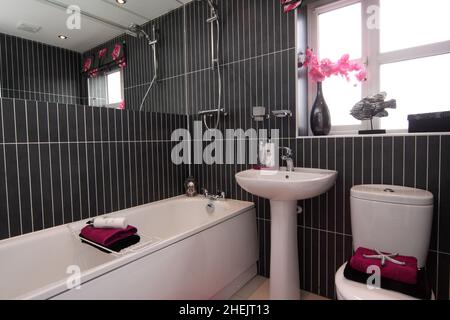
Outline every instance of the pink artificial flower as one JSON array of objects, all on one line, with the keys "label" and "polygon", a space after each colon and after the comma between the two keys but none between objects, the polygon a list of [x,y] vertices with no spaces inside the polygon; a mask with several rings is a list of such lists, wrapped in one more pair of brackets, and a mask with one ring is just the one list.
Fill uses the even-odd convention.
[{"label": "pink artificial flower", "polygon": [[305,60],[303,64],[305,67],[309,67],[310,66],[318,63],[318,61],[317,57],[310,48],[307,48],[305,55]]},{"label": "pink artificial flower", "polygon": [[312,80],[317,82],[321,82],[325,80],[326,76],[321,69],[320,66],[312,66],[309,71],[309,75],[312,79]]},{"label": "pink artificial flower", "polygon": [[338,63],[344,63],[344,64],[349,62],[350,61],[350,57],[349,54],[344,54],[338,61]]},{"label": "pink artificial flower", "polygon": [[336,75],[338,71],[338,66],[329,59],[323,59],[320,63],[320,67],[322,71],[323,74],[327,77],[329,77],[333,75]]},{"label": "pink artificial flower", "polygon": [[125,101],[121,101],[118,107],[118,109],[123,110],[125,110]]},{"label": "pink artificial flower", "polygon": [[367,72],[363,66],[359,63],[350,61],[350,57],[349,54],[345,54],[335,63],[330,60],[326,58],[320,61],[317,56],[312,49],[308,48],[305,54],[305,60],[303,66],[309,68],[309,75],[313,81],[320,82],[331,76],[336,75],[340,75],[350,81],[350,73],[356,73],[355,76],[358,81],[362,81],[366,80],[367,76]]},{"label": "pink artificial flower", "polygon": [[361,82],[365,81],[367,78],[367,72],[364,67],[363,69],[360,70],[356,75],[356,79]]}]

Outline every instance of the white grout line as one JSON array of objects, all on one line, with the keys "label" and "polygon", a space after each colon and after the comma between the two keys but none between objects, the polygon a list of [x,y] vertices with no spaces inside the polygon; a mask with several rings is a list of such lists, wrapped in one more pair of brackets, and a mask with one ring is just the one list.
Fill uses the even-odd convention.
[{"label": "white grout line", "polygon": [[[34,211],[33,200],[31,174],[31,169],[30,152],[30,148],[28,144],[27,149],[27,158],[29,185],[30,206],[31,229],[31,230],[35,232],[34,219]],[[25,101],[25,115],[26,133],[26,137],[27,141],[29,141],[29,137],[28,132],[29,132],[28,117],[28,113],[27,111],[28,107],[28,103],[29,102]]]},{"label": "white grout line", "polygon": [[[69,174],[69,182],[70,204],[71,222],[75,221],[74,220],[73,200],[73,196],[72,175],[72,158],[71,153],[70,146],[68,146],[68,154],[69,168],[68,166]],[[69,113],[69,109],[67,103],[66,106],[66,115],[67,135],[68,141],[70,141],[70,134]]]},{"label": "white grout line", "polygon": [[[42,228],[46,227],[45,226],[45,213],[44,215],[45,210],[44,205],[43,188],[42,179],[43,181],[42,170],[42,160],[41,147],[42,146],[38,145],[38,155],[39,161],[38,159],[39,167],[39,174],[40,192],[41,208]],[[41,128],[40,127],[38,109],[38,104],[36,101],[36,114],[37,134],[37,141],[41,141],[40,132]]]},{"label": "white grout line", "polygon": [[[88,209],[88,216],[90,219],[92,214],[91,211],[91,206],[90,201],[91,193],[89,179],[90,179],[89,168],[89,163],[88,159],[89,159],[88,145],[89,144],[85,143],[85,155],[86,175],[86,184]],[[84,106],[83,111],[84,126],[85,132],[84,130],[85,141],[89,140],[88,139],[87,134],[87,117],[86,112],[87,108],[85,107]]]},{"label": "white grout line", "polygon": [[414,170],[414,188],[417,188],[417,137],[414,137]]},{"label": "white grout line", "polygon": [[403,153],[402,155],[403,159],[402,157],[403,165],[403,186],[405,186],[405,175],[406,159],[406,139],[407,138],[403,137]]},{"label": "white grout line", "polygon": [[[17,145],[15,149],[16,151],[16,161],[17,179],[18,195],[19,213],[20,231],[22,235],[23,233],[23,222],[22,209],[21,192],[20,173],[19,160],[18,147]],[[15,141],[17,141],[18,140],[17,135],[17,122],[16,115],[17,113],[16,102],[14,99],[13,103],[14,115],[14,123],[15,137]]]}]

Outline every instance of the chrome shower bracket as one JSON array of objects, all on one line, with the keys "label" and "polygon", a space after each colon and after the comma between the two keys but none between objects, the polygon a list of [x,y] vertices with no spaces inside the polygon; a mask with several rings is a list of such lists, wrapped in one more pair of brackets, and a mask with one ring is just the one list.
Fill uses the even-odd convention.
[{"label": "chrome shower bracket", "polygon": [[273,116],[277,118],[293,117],[292,116],[292,111],[288,110],[273,110],[272,113]]},{"label": "chrome shower bracket", "polygon": [[[218,34],[219,32],[219,24],[218,19],[219,19],[215,8],[210,0],[208,0],[210,7],[210,11],[211,17],[210,17],[205,21],[210,25],[211,45],[211,68],[214,69],[219,67],[219,63],[218,54],[219,47],[218,42],[216,44],[216,41],[214,33],[214,25],[215,23],[217,28],[217,32]],[[217,34],[217,38],[219,35]]]}]

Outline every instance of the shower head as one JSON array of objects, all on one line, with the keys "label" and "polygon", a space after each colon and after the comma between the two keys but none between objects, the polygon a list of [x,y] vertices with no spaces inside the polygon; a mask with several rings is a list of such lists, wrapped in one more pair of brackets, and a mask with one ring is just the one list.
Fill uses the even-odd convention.
[{"label": "shower head", "polygon": [[129,25],[127,32],[130,31],[128,32],[135,34],[136,36],[138,32],[141,28],[140,26],[134,23],[133,23]]},{"label": "shower head", "polygon": [[150,45],[153,45],[157,43],[157,37],[156,32],[155,25],[153,25],[153,34],[154,40],[151,40],[150,37],[145,31],[142,26],[133,23],[131,24],[130,24],[126,32],[130,35],[138,38],[145,37]]},{"label": "shower head", "polygon": [[145,33],[142,27],[141,26],[134,23],[133,23],[131,24],[130,24],[127,30],[127,33],[135,37],[141,37],[145,35]]}]

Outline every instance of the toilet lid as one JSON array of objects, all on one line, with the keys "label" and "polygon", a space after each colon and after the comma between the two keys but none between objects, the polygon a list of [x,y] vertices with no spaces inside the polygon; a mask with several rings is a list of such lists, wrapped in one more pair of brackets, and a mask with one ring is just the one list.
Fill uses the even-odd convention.
[{"label": "toilet lid", "polygon": [[336,292],[345,300],[418,300],[417,298],[393,291],[384,289],[375,289],[371,290],[364,284],[349,280],[344,277],[344,270],[347,263],[343,264],[336,273],[335,278]]}]

